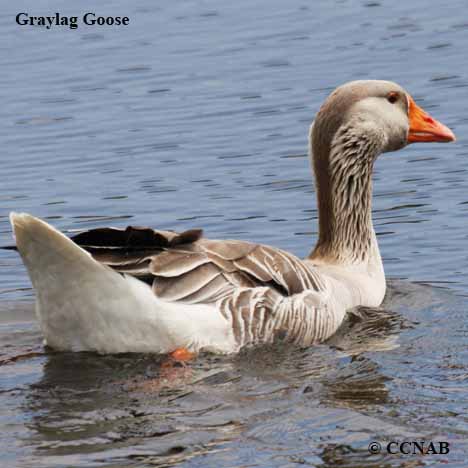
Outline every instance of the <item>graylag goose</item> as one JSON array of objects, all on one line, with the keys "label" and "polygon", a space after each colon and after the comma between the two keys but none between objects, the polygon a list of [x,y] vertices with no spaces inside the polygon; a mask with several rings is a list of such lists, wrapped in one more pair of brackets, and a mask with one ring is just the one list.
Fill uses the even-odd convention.
[{"label": "graylag goose", "polygon": [[310,156],[315,175],[319,214],[319,235],[315,247],[307,258],[301,259],[290,253],[270,246],[235,240],[211,240],[203,237],[200,229],[177,233],[138,227],[92,229],[69,238],[45,222],[27,214],[10,213],[18,250],[26,266],[36,293],[37,316],[47,345],[57,350],[92,351],[103,353],[138,352],[172,353],[182,359],[202,350],[220,353],[233,353],[243,347],[272,342],[279,338],[304,346],[322,342],[335,333],[349,309],[358,306],[376,307],[382,303],[386,288],[384,271],[371,216],[372,176],[374,162],[381,153],[398,150],[413,142],[447,142],[456,140],[452,131],[422,110],[402,87],[389,81],[354,81],[337,88],[325,101],[310,128]]}]

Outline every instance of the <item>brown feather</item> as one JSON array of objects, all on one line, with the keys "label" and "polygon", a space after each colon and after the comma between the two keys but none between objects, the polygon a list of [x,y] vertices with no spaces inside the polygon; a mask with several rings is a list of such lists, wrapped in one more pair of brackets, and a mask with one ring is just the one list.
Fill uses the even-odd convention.
[{"label": "brown feather", "polygon": [[185,274],[180,276],[175,279],[171,277],[167,278],[157,276],[153,284],[153,289],[156,295],[162,299],[170,301],[176,301],[181,300],[190,295],[198,291],[204,287],[217,276],[221,274],[218,268],[210,264],[206,264],[198,267]]},{"label": "brown feather", "polygon": [[72,238],[92,254],[94,258],[122,273],[133,275],[152,285],[154,293],[163,300],[188,303],[218,303],[220,311],[232,320],[235,334],[239,340],[257,341],[263,337],[273,325],[271,316],[281,297],[293,296],[308,289],[319,290],[321,283],[316,273],[298,258],[282,250],[249,242],[200,239],[202,230],[190,230],[180,233],[165,231],[157,231],[147,228],[129,227],[125,229],[106,228],[88,231]]},{"label": "brown feather", "polygon": [[216,255],[217,255],[225,260],[234,260],[238,259],[247,255],[257,247],[257,245],[249,242],[237,241],[230,240],[222,241],[215,241],[204,239],[203,238],[202,243],[203,248],[207,251],[207,253],[211,252]]},{"label": "brown feather", "polygon": [[175,250],[168,250],[154,256],[153,255],[150,267],[150,271],[156,276],[171,277],[177,277],[185,274],[202,265],[210,262],[210,259],[206,255],[195,252]]}]

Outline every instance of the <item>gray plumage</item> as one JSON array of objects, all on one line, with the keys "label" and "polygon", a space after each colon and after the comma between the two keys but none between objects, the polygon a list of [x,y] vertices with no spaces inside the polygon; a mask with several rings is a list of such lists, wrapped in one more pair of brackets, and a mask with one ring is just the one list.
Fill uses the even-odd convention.
[{"label": "gray plumage", "polygon": [[450,130],[423,112],[399,85],[384,81],[355,81],[337,88],[327,99],[318,113],[310,131],[310,156],[315,175],[319,217],[319,237],[311,254],[304,260],[277,248],[243,241],[206,239],[198,229],[178,233],[138,227],[96,229],[78,234],[70,240],[42,221],[27,214],[10,214],[18,247],[37,292],[39,317],[47,343],[58,349],[110,352],[142,351],[169,352],[181,347],[196,351],[206,349],[218,352],[234,352],[242,347],[282,339],[304,346],[324,341],[336,332],[349,309],[359,305],[373,307],[381,305],[385,292],[385,276],[371,216],[373,164],[381,153],[400,149],[412,141],[452,141],[456,138]]}]

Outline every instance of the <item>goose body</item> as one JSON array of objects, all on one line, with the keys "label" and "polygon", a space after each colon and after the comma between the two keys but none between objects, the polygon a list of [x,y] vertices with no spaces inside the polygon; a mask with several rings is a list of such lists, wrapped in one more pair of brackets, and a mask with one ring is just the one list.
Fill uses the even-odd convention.
[{"label": "goose body", "polygon": [[194,352],[204,350],[221,353],[237,352],[240,348],[281,339],[305,346],[324,341],[336,332],[349,309],[359,306],[379,307],[385,295],[385,275],[371,217],[372,169],[375,160],[380,153],[399,149],[413,141],[453,141],[455,136],[448,128],[433,119],[417,106],[406,91],[395,83],[382,81],[359,81],[346,84],[334,91],[325,102],[310,129],[310,154],[315,173],[319,212],[319,236],[316,246],[307,258],[301,259],[277,248],[243,241],[206,239],[198,229],[179,233],[134,227],[93,229],[69,238],[45,222],[28,214],[11,213],[10,217],[16,240],[16,246],[26,266],[36,293],[37,316],[47,345],[57,350],[94,351],[103,353],[140,352],[168,353],[181,348]]}]

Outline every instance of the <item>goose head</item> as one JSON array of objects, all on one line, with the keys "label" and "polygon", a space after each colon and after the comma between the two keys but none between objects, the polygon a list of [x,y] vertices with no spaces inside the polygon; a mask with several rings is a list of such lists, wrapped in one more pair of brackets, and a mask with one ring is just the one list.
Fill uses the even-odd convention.
[{"label": "goose head", "polygon": [[351,82],[338,87],[326,100],[320,109],[310,129],[310,155],[315,174],[319,213],[319,239],[311,257],[326,257],[330,261],[362,261],[368,254],[374,238],[371,216],[372,170],[375,159],[382,153],[399,150],[411,143],[422,142],[449,142],[455,140],[455,136],[450,129],[433,118],[415,103],[410,94],[397,84],[389,81],[368,80]]},{"label": "goose head", "polygon": [[[390,81],[370,80],[361,80],[347,83],[337,88],[326,100],[322,106],[311,128],[311,137],[314,154],[323,154],[323,145],[329,150],[335,144],[339,144],[341,140],[355,140],[364,139],[372,144],[372,151],[373,155],[401,149],[410,143],[421,142],[449,142],[455,140],[455,136],[450,129],[433,118],[414,102],[412,96],[399,85]],[[362,155],[370,157],[371,147],[367,153]]]}]

